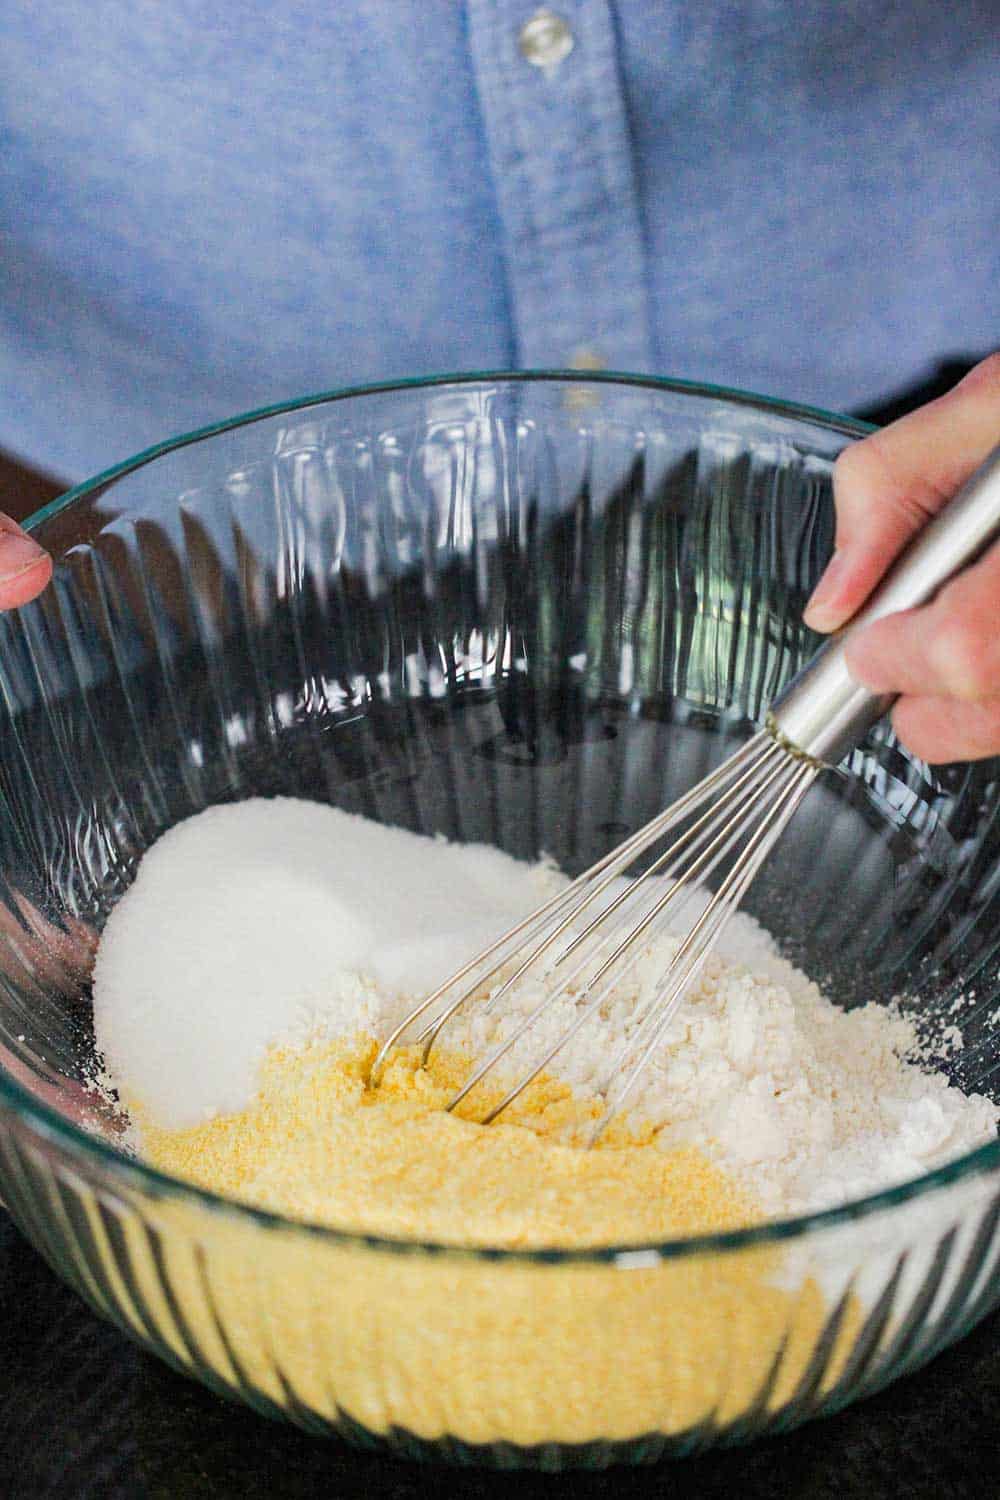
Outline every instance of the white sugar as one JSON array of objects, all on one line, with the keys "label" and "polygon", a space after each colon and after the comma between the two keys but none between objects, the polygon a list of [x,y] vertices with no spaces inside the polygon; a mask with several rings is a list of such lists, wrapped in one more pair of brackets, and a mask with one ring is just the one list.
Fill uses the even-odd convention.
[{"label": "white sugar", "polygon": [[542,901],[562,879],[548,866],[526,867],[491,847],[454,845],[391,829],[316,803],[294,799],[254,800],[211,808],[170,830],[144,856],[134,883],[114,911],[102,936],[95,969],[94,1014],[97,1039],[111,1078],[163,1124],[177,1127],[247,1106],[253,1095],[259,1061],[269,1044],[314,1033],[378,1032],[388,1011],[401,1014],[405,1001],[428,991]]}]

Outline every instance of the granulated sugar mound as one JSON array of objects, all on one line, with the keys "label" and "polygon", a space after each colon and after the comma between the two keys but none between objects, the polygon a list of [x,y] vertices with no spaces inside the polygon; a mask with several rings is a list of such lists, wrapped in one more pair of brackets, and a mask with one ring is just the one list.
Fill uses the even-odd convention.
[{"label": "granulated sugar mound", "polygon": [[110,1080],[163,1124],[179,1127],[246,1106],[254,1093],[259,1065],[269,1044],[320,1035],[377,1034],[389,1013],[402,1015],[407,1001],[428,991],[555,891],[564,880],[550,865],[525,866],[491,847],[454,845],[394,829],[306,800],[278,798],[214,806],[167,831],[144,856],[135,881],[110,916],[100,943],[94,975],[94,1025]]},{"label": "granulated sugar mound", "polygon": [[[256,1092],[261,1064],[269,1046],[351,1035],[383,1037],[410,1004],[560,887],[565,879],[547,864],[529,866],[486,847],[452,845],[379,825],[318,804],[289,799],[257,800],[209,809],[168,832],[145,856],[134,884],[111,916],[102,939],[95,975],[95,1027],[111,1081],[158,1126],[175,1129],[245,1108]],[[990,1099],[966,1095],[907,1059],[917,1045],[913,1023],[876,1004],[843,1013],[785,959],[757,923],[739,915],[684,1001],[632,1099],[634,1118],[657,1126],[662,1147],[699,1146],[746,1184],[765,1213],[811,1211],[906,1180],[993,1137],[1000,1113]],[[583,1025],[548,1069],[586,1096],[605,1086],[609,1062],[632,1034],[677,946],[676,936],[654,938],[603,1014]],[[474,1001],[448,1026],[448,1046],[478,1054],[510,1033],[542,996],[542,979],[518,988],[514,1002],[489,1013]],[[538,1057],[579,1012],[567,994],[512,1049],[505,1064],[515,1075]]]}]

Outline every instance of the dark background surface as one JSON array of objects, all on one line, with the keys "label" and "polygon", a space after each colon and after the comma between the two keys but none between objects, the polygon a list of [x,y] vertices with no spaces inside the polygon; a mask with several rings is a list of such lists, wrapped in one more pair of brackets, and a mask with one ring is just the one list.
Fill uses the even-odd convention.
[{"label": "dark background surface", "polygon": [[[223,1401],[166,1368],[89,1312],[26,1244],[0,1209],[0,1500],[199,1500],[203,1497],[354,1497],[376,1493],[388,1500],[412,1500],[446,1490],[450,1500],[487,1500],[516,1494],[524,1500],[590,1500],[594,1496],[759,1500],[893,1500],[897,1497],[983,1500],[1000,1494],[1000,1313],[916,1375],[835,1417],[753,1446],[655,1467],[558,1476],[424,1468],[356,1451],[336,1440],[323,1441],[275,1424]],[[0,509],[21,520],[61,491],[59,481],[27,470],[0,454]],[[974,361],[957,358],[943,363],[931,381],[859,416],[886,422],[951,387]]]}]

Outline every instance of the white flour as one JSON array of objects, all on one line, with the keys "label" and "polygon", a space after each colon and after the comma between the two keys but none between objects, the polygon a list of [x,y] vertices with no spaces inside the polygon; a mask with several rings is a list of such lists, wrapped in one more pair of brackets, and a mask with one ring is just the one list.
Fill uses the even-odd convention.
[{"label": "white flour", "polygon": [[[247,1106],[253,1096],[259,1059],[272,1042],[366,1032],[381,1037],[413,1002],[561,885],[563,877],[546,865],[527,866],[486,847],[448,845],[300,800],[257,800],[210,809],[167,833],[144,858],[134,885],[115,909],[102,938],[95,975],[95,1027],[111,1080],[165,1125],[177,1127]],[[635,1112],[656,1121],[663,1144],[697,1143],[745,1180],[766,1212],[785,1213],[821,1208],[910,1178],[993,1137],[1000,1113],[989,1099],[964,1094],[905,1059],[917,1043],[912,1023],[875,1004],[844,1014],[778,953],[758,924],[740,915],[686,999],[635,1095]],[[670,959],[676,938],[656,938],[603,1016],[584,1025],[551,1068],[583,1091],[595,1089]],[[481,1052],[541,998],[538,985],[518,991],[517,1008],[487,1016],[472,1004],[447,1030],[448,1043]],[[509,1063],[518,1071],[577,1014],[567,996],[516,1046]]]}]

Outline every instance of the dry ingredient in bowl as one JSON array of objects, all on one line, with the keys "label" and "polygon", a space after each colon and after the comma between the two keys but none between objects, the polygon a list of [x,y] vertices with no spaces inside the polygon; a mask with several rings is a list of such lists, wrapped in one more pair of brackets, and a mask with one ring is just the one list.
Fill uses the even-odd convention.
[{"label": "dry ingredient in bowl", "polygon": [[[560,885],[564,878],[548,864],[526,865],[488,847],[451,845],[298,799],[256,799],[209,809],[169,831],[148,853],[103,934],[95,974],[95,1026],[110,1080],[133,1109],[140,1151],[155,1164],[264,1206],[343,1226],[404,1231],[391,1200],[360,1189],[345,1198],[332,1190],[336,1174],[305,1170],[307,1152],[337,1156],[338,1129],[383,1127],[383,1111],[356,1112],[351,1053],[381,1038],[411,1003]],[[687,999],[643,1081],[630,1122],[659,1153],[692,1152],[720,1173],[720,1192],[757,1218],[817,1209],[903,1181],[992,1137],[999,1113],[990,1099],[965,1094],[907,1059],[917,1043],[912,1022],[880,1004],[842,1012],[784,958],[756,923],[740,914]],[[581,1029],[551,1066],[552,1083],[569,1085],[579,1108],[593,1098],[603,1064],[627,1034],[678,941],[669,935],[654,940],[602,1021]],[[449,1143],[429,1127],[440,1103],[428,1081],[427,1111],[398,1120],[387,1149],[431,1181]],[[539,999],[531,985],[517,994],[517,1007],[489,1015],[471,1003],[449,1028],[447,1062],[479,1053]],[[718,1203],[702,1224],[674,1218],[664,1199],[656,1223],[582,1218],[594,1242],[692,1231],[720,1222]],[[404,1232],[493,1243],[501,1228],[486,1218],[449,1228],[437,1184]],[[311,1058],[341,1059],[326,1075],[330,1102],[322,1129],[309,1133],[298,1101],[304,1075],[295,1054],[308,1046]],[[535,1091],[514,1116],[564,1152],[574,1124]],[[574,1000],[567,995],[515,1049],[508,1063],[517,1072],[547,1036],[565,1030]],[[544,1215],[533,1226],[528,1208],[512,1243],[545,1244]],[[281,1131],[251,1128],[268,1098],[269,1121],[281,1114]],[[619,1170],[645,1148],[620,1152]]]},{"label": "dry ingredient in bowl", "polygon": [[589,1152],[559,1142],[563,1131],[591,1115],[589,1106],[552,1078],[538,1083],[505,1121],[485,1129],[442,1108],[465,1074],[464,1059],[451,1053],[432,1057],[428,1071],[421,1068],[419,1048],[396,1055],[377,1091],[364,1087],[375,1047],[328,1042],[272,1051],[263,1063],[259,1093],[246,1110],[177,1132],[142,1123],[143,1155],[163,1171],[286,1215],[386,1236],[508,1248],[574,1247],[621,1242],[634,1243],[741,1227],[760,1217],[759,1209],[737,1183],[694,1146],[657,1147],[650,1135]]}]

